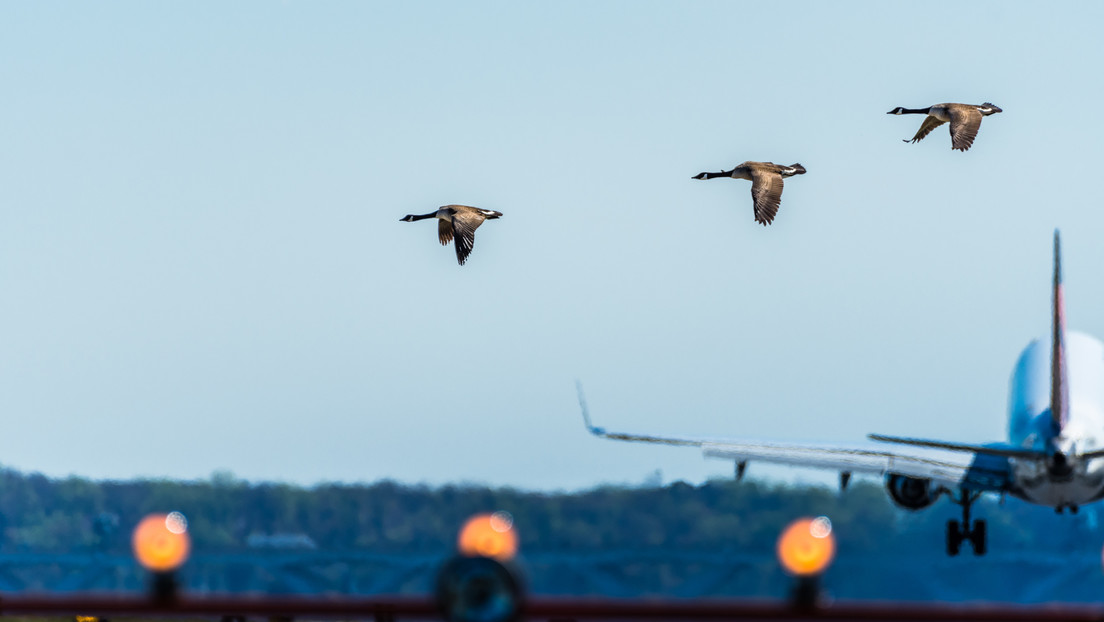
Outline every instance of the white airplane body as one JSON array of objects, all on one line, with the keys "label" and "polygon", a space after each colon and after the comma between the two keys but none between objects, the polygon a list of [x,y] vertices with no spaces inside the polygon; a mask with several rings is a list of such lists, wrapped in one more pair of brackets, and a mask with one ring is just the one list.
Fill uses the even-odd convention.
[{"label": "white airplane body", "polygon": [[1076,512],[1080,505],[1104,498],[1104,342],[1086,334],[1065,331],[1061,274],[1059,234],[1054,232],[1054,275],[1052,329],[1049,339],[1033,341],[1021,352],[1010,383],[1008,442],[980,445],[872,435],[868,438],[901,446],[890,450],[868,444],[848,446],[662,436],[610,432],[592,425],[580,388],[580,402],[587,427],[596,436],[617,440],[700,447],[705,456],[735,460],[738,478],[750,460],[836,470],[841,472],[841,486],[846,486],[852,472],[884,475],[890,496],[898,505],[915,511],[929,506],[945,493],[963,508],[963,520],[947,522],[947,554],[956,555],[963,541],[969,541],[978,556],[986,552],[986,521],[970,521],[970,505],[984,492],[998,492],[1064,511]]},{"label": "white airplane body", "polygon": [[[1065,456],[1079,456],[1104,449],[1104,343],[1089,335],[1072,331],[1065,334],[1069,406],[1066,422],[1056,428],[1051,412],[1052,348],[1042,340],[1033,341],[1021,353],[1012,377],[1009,410],[1009,439],[1011,445],[1030,448],[1044,453],[1050,446]],[[1056,507],[1073,507],[1100,499],[1104,493],[1104,457],[1077,460],[1070,465],[1071,472],[1069,478],[1053,477],[1046,464],[1038,460],[1010,459],[1011,480],[1010,494],[1034,503]]]}]

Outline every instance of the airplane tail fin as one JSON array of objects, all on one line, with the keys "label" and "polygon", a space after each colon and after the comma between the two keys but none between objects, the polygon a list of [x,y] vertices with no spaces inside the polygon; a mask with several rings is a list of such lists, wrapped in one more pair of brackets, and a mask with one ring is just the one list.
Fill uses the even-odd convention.
[{"label": "airplane tail fin", "polygon": [[1055,229],[1054,240],[1054,263],[1051,366],[1051,413],[1055,430],[1059,431],[1063,429],[1068,421],[1069,401],[1068,374],[1067,370],[1065,340],[1065,324],[1061,269],[1060,240],[1059,232]]}]

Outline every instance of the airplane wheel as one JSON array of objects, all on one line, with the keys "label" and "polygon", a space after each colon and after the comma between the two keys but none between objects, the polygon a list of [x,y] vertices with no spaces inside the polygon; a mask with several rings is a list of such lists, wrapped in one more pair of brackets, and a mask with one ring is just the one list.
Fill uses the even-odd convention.
[{"label": "airplane wheel", "polygon": [[958,521],[952,520],[947,522],[946,539],[946,550],[948,556],[957,556],[959,552],[963,537]]},{"label": "airplane wheel", "polygon": [[974,521],[970,536],[971,541],[976,556],[982,556],[986,554],[987,550],[987,526],[984,520],[979,519]]}]

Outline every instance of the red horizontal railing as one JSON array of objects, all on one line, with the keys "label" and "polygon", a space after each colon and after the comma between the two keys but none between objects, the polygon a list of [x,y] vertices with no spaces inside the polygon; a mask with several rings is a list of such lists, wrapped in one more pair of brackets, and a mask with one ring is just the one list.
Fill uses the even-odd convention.
[{"label": "red horizontal railing", "polygon": [[[900,620],[912,621],[935,620],[985,621],[1067,620],[1074,621],[1104,620],[1104,605],[1030,605],[869,602],[837,602],[815,608],[798,608],[784,601],[697,599],[693,600],[532,597],[526,601],[522,610],[522,619],[556,622],[599,620]],[[0,615],[98,616],[142,616],[168,618],[200,616],[236,617],[373,619],[382,622],[440,619],[434,600],[423,597],[375,597],[371,598],[242,596],[203,597],[183,597],[161,602],[141,597],[115,597],[103,595],[38,595],[0,595]]]}]

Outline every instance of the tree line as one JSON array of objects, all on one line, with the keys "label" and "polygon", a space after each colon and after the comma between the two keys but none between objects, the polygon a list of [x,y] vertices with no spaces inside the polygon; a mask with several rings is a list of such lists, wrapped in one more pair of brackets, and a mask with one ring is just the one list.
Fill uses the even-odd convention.
[{"label": "tree line", "polygon": [[[664,486],[639,487],[606,485],[578,492],[542,492],[474,485],[414,486],[385,481],[367,484],[326,483],[308,487],[279,483],[249,483],[222,471],[205,480],[183,481],[163,480],[97,481],[76,477],[57,479],[0,468],[0,551],[76,552],[81,551],[127,551],[131,529],[146,513],[178,510],[186,514],[195,551],[233,551],[247,548],[251,535],[304,534],[320,549],[432,553],[450,550],[463,520],[478,512],[504,510],[512,513],[523,551],[588,551],[650,548],[770,554],[784,525],[797,517],[823,515],[831,518],[841,551],[858,553],[942,551],[944,522],[959,515],[959,508],[945,499],[918,513],[895,508],[878,480],[856,481],[844,492],[826,487],[748,481],[714,480],[698,486],[677,482]],[[1078,516],[1055,516],[1053,510],[992,498],[975,505],[974,516],[988,519],[991,550],[1031,547],[1053,551],[1096,550],[1104,543],[1093,506],[1085,507]]]}]

